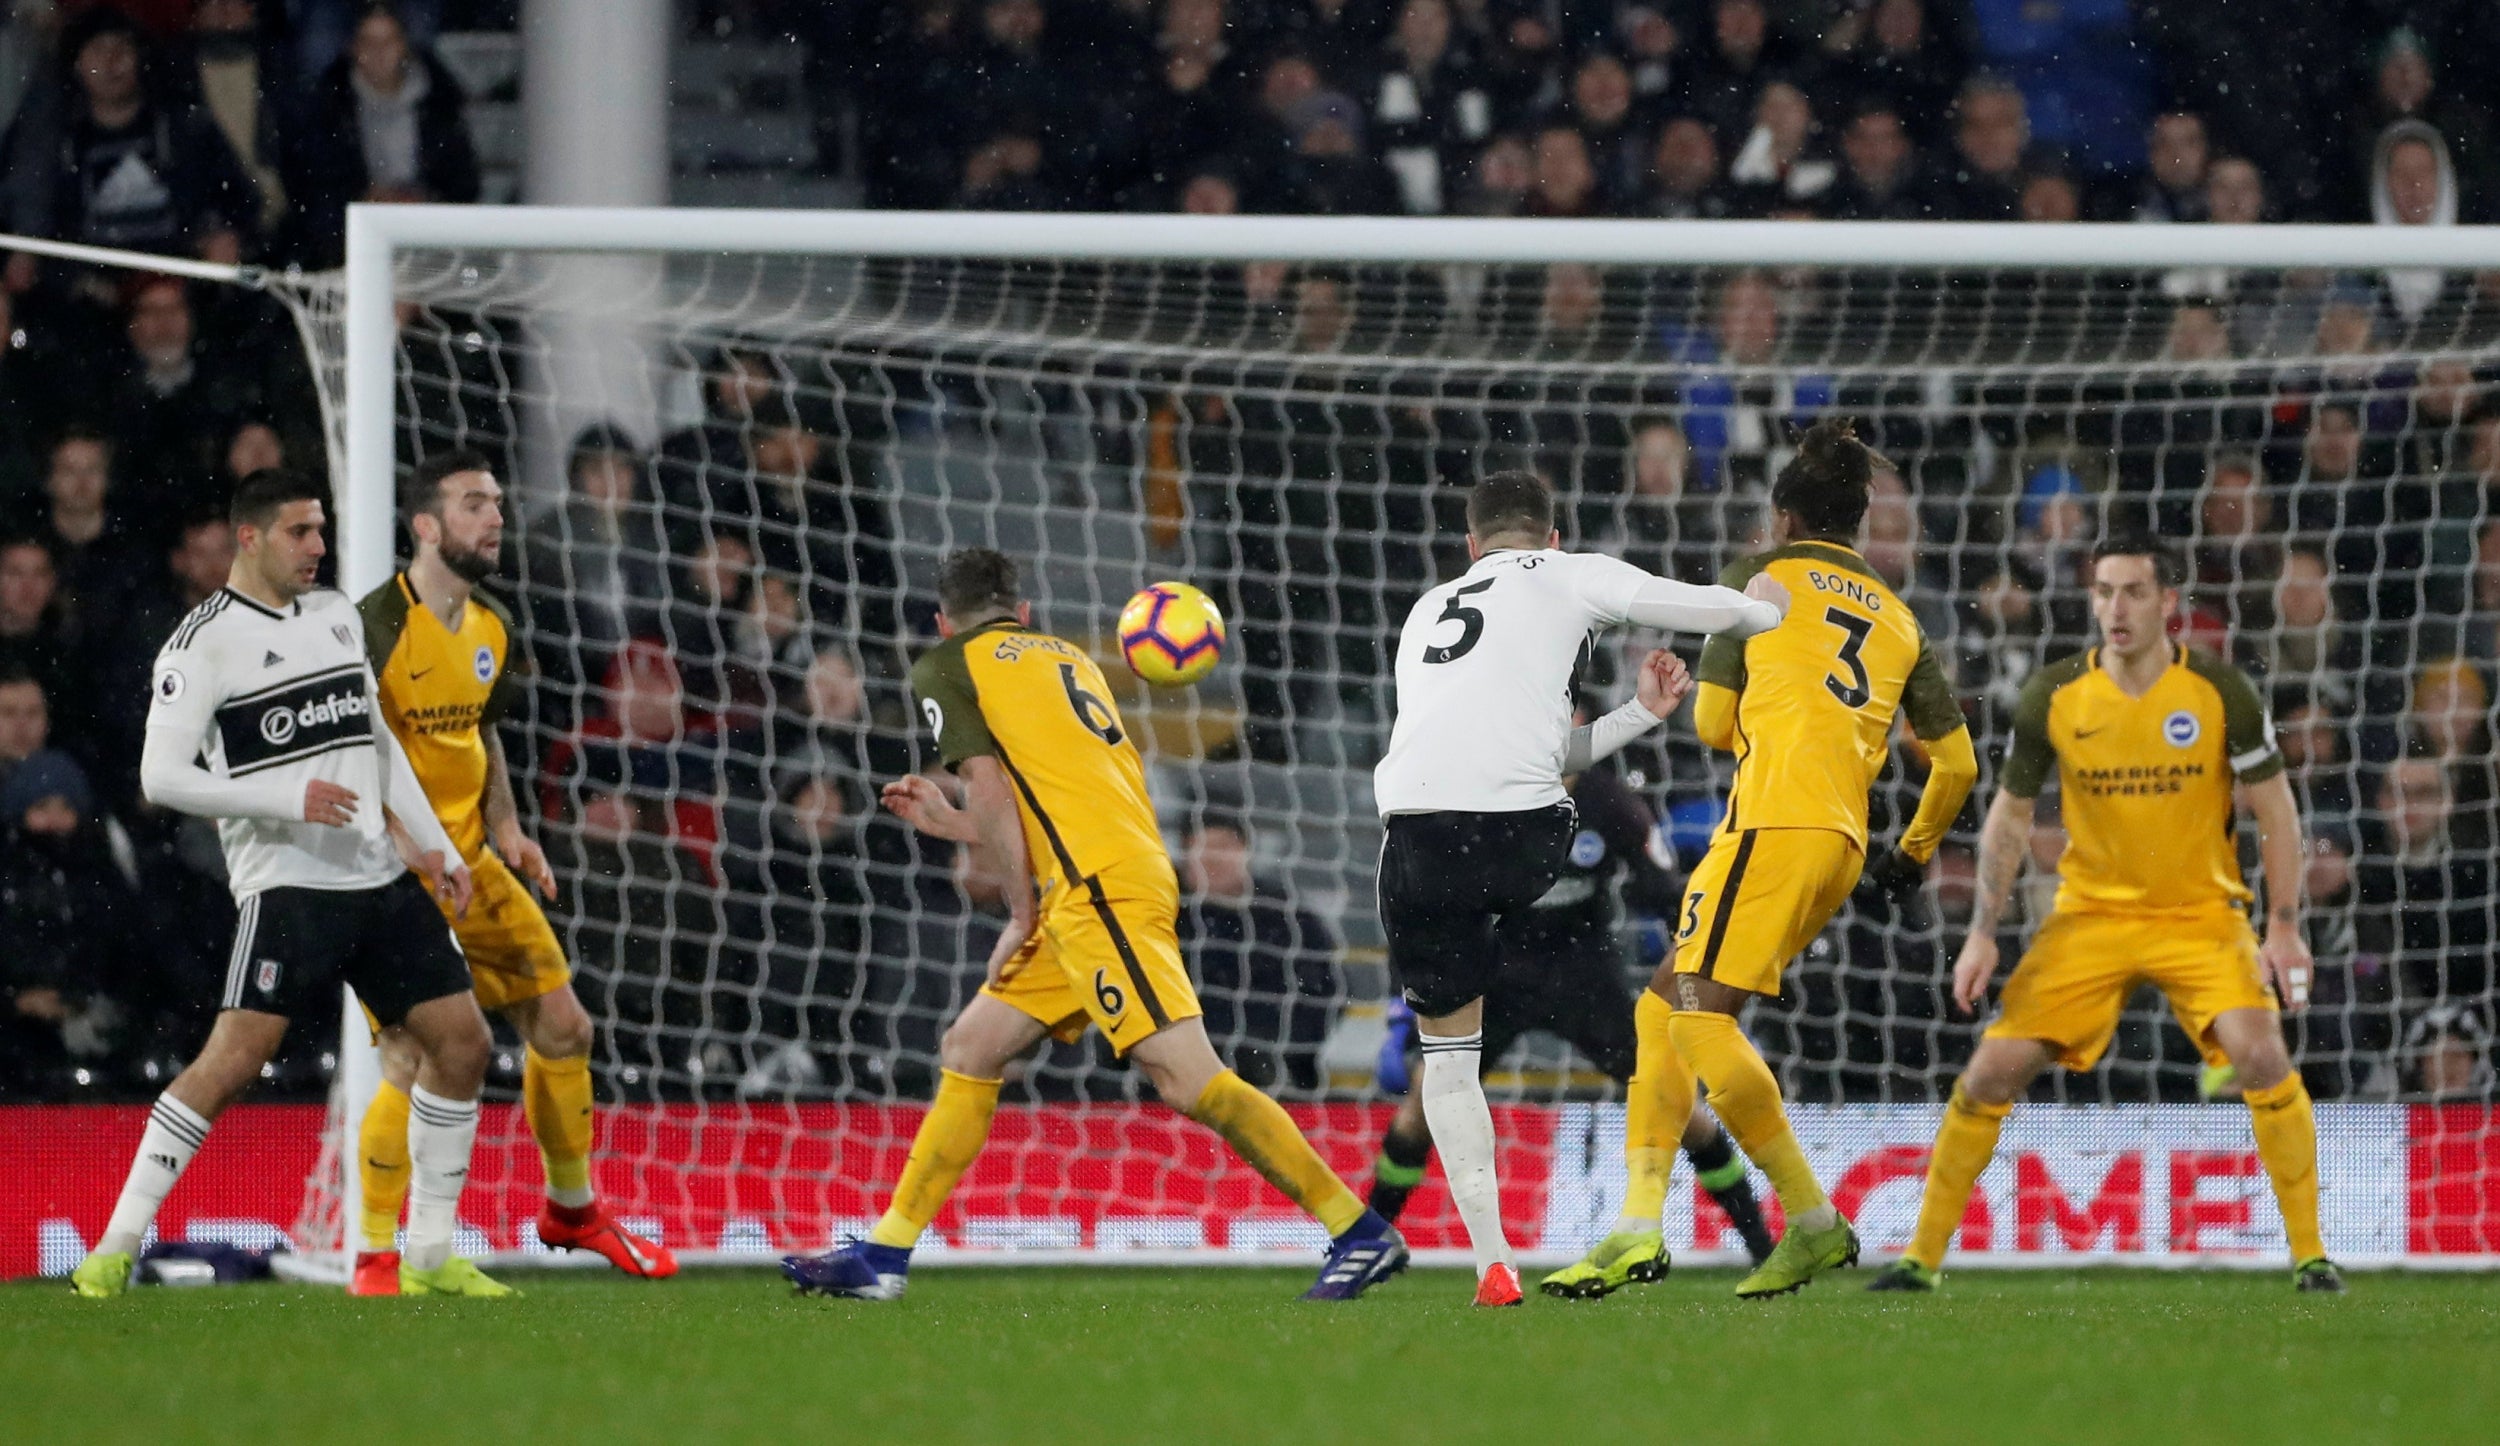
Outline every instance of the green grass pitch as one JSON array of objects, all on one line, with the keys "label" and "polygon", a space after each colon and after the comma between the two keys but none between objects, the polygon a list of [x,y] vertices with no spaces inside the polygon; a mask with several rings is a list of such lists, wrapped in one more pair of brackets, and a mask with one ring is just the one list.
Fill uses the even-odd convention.
[{"label": "green grass pitch", "polygon": [[2344,1299],[2295,1296],[2284,1273],[1960,1273],[1934,1298],[1868,1296],[1864,1271],[1842,1272],[1789,1299],[1743,1304],[1728,1295],[1732,1274],[1696,1271],[1595,1304],[1532,1299],[1526,1309],[1476,1313],[1461,1273],[1419,1270],[1353,1306],[1303,1306],[1300,1271],[924,1270],[903,1303],[877,1306],[798,1299],[764,1272],[705,1272],[654,1286],[588,1273],[515,1274],[528,1296],[510,1303],[358,1300],[308,1288],[140,1289],[110,1304],[77,1301],[63,1284],[0,1286],[0,1440],[52,1443],[507,1441],[1216,1442],[1452,1441],[2067,1442],[2436,1442],[2500,1439],[2500,1279],[2362,1274]]}]

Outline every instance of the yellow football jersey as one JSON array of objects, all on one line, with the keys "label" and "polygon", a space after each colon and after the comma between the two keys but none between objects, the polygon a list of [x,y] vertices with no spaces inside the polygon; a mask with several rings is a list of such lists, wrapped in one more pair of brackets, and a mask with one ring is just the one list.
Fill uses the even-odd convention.
[{"label": "yellow football jersey", "polygon": [[1965,726],[1957,701],[1911,610],[1854,550],[1831,542],[1796,543],[1735,563],[1720,581],[1740,589],[1757,573],[1768,573],[1787,587],[1792,598],[1788,615],[1778,627],[1742,640],[1716,635],[1704,646],[1698,680],[1736,691],[1737,770],[1721,832],[1774,828],[1820,828],[1845,833],[1864,850],[1868,829],[1868,791],[1883,767],[1894,713],[1904,709],[1921,739],[1939,739]]},{"label": "yellow football jersey", "polygon": [[508,618],[482,590],[473,590],[457,629],[449,628],[414,596],[403,573],[364,597],[359,605],[384,717],[398,739],[445,828],[466,859],[474,861],[486,846],[483,802],[490,768],[483,727],[493,726],[508,710],[514,688],[507,668],[511,631]]},{"label": "yellow football jersey", "polygon": [[2061,911],[2196,910],[2245,905],[2252,896],[2240,871],[2235,838],[2235,784],[2263,781],[2283,769],[2263,705],[2247,676],[2218,658],[2175,644],[2172,663],[2142,697],[2129,697],[2100,665],[2097,647],[2050,664],[2028,680],[2019,703],[2001,785],[2016,797],[2037,797],[2054,761],[2061,786],[2063,825],[2068,837],[2055,907]]},{"label": "yellow football jersey", "polygon": [[1147,787],[1142,762],[1097,665],[1083,650],[1057,637],[1003,619],[967,630],[927,651],[913,667],[912,684],[943,761],[951,769],[973,756],[999,759],[1017,790],[1028,849],[1037,878],[1082,889],[1087,879],[1117,865],[1146,859],[1168,874],[1171,866]]}]

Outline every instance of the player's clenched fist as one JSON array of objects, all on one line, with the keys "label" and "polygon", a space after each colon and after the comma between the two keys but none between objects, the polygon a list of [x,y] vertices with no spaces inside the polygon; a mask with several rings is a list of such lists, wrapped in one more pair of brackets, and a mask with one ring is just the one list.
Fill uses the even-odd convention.
[{"label": "player's clenched fist", "polygon": [[1636,680],[1636,695],[1641,704],[1653,715],[1661,719],[1670,718],[1691,691],[1692,681],[1688,668],[1677,654],[1660,648],[1649,653],[1640,666]]},{"label": "player's clenched fist", "polygon": [[344,826],[352,821],[359,798],[355,792],[334,782],[317,778],[307,782],[303,811],[304,821],[317,825]]}]

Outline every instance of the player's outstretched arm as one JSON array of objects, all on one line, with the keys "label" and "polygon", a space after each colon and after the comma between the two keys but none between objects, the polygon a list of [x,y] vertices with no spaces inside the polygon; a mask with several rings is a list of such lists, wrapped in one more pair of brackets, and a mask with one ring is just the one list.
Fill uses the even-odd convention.
[{"label": "player's outstretched arm", "polygon": [[1037,925],[1038,912],[1030,860],[1013,788],[997,758],[984,755],[965,759],[958,768],[966,786],[963,813],[972,821],[974,836],[970,842],[975,867],[1002,881],[1011,914],[988,963],[987,982],[994,986],[1005,982],[1007,965],[1030,938]]},{"label": "player's outstretched arm", "polygon": [[199,734],[182,728],[152,725],[146,731],[141,762],[142,795],[155,806],[209,818],[261,818],[275,821],[343,825],[352,819],[359,798],[353,791],[323,780],[314,780],[299,792],[281,780],[257,778],[231,779],[218,777],[199,762]]},{"label": "player's outstretched arm", "polygon": [[2285,1010],[2297,1012],[2307,1007],[2314,965],[2302,925],[2303,895],[2306,878],[2305,835],[2288,775],[2279,771],[2263,781],[2238,787],[2239,802],[2256,817],[2266,893],[2266,927],[2260,952]]},{"label": "player's outstretched arm", "polygon": [[1697,585],[1651,576],[1641,583],[1625,610],[1627,620],[1637,625],[1675,631],[1723,634],[1741,639],[1770,630],[1784,620],[1789,600],[1786,588],[1775,579],[1759,573],[1741,590],[1720,585]]},{"label": "player's outstretched arm", "polygon": [[1636,698],[1613,711],[1574,730],[1567,743],[1561,772],[1572,775],[1611,755],[1671,717],[1692,688],[1690,673],[1680,658],[1665,649],[1653,650],[1643,661],[1636,675]]},{"label": "player's outstretched arm", "polygon": [[1999,789],[1983,824],[1978,859],[1978,894],[1967,937],[1955,965],[1952,984],[1954,1001],[1965,1013],[1977,1013],[2000,961],[1997,934],[2028,849],[2036,800]]}]

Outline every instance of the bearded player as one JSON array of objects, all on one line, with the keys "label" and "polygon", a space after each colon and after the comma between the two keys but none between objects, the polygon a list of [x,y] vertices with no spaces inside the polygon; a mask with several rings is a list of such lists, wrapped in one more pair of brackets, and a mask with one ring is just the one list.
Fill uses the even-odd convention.
[{"label": "bearded player", "polygon": [[950,1025],[940,1045],[941,1080],[883,1217],[868,1236],[814,1257],[786,1257],[783,1271],[802,1292],[887,1301],[904,1293],[912,1248],[985,1143],[1007,1066],[1048,1036],[1074,1041],[1091,1025],[1147,1077],[1167,1104],[1222,1136],[1235,1153],[1326,1228],[1333,1241],[1309,1300],[1351,1300],[1404,1268],[1409,1255],[1397,1231],[1356,1197],[1316,1153],[1281,1106],[1222,1065],[1209,1041],[1177,941],[1178,885],[1146,786],[1142,762],[1099,669],[1083,650],[1031,626],[1031,606],[1018,596],[1016,564],[998,552],[977,546],[952,553],[939,571],[940,641],[914,664],[911,683],[942,760],[963,782],[960,808],[932,780],[915,774],[885,786],[883,805],[919,831],[970,849],[975,874],[1020,883],[1006,889],[1011,917],[990,958],[985,984]]},{"label": "bearded player", "polygon": [[[524,1110],[541,1154],[548,1197],[536,1228],[546,1246],[594,1251],[629,1275],[663,1279],[678,1269],[673,1253],[624,1229],[604,1209],[592,1189],[593,1094],[589,1063],[593,1023],[572,988],[563,949],[523,877],[550,901],[557,895],[554,875],[540,846],[522,830],[497,726],[517,690],[510,671],[511,623],[479,584],[498,566],[503,531],[503,491],[487,458],[460,450],[427,459],[412,472],[401,502],[415,550],[409,566],[358,604],[383,713],[476,882],[475,900],[455,927],[480,1005],[507,1018],[525,1042]],[[395,1294],[399,1274],[393,1241],[408,1172],[407,1121],[418,1053],[404,1033],[383,1031],[383,1082],[363,1120],[360,1154],[363,1242],[350,1291],[359,1294]]]},{"label": "bearded player", "polygon": [[1782,582],[1795,600],[1779,627],[1743,640],[1714,636],[1703,651],[1695,725],[1703,742],[1739,756],[1725,819],[1687,884],[1676,941],[1637,1004],[1638,1063],[1627,1102],[1627,1199],[1614,1231],[1580,1262],[1545,1278],[1547,1294],[1584,1298],[1664,1277],[1667,1259],[1658,1219],[1678,1136],[1694,1107],[1697,1074],[1715,1113],[1778,1193],[1787,1220],[1772,1255],[1736,1286],[1744,1299],[1791,1293],[1828,1268],[1856,1262],[1859,1240],[1820,1186],[1786,1118],[1777,1081],[1737,1021],[1751,999],[1779,995],[1785,963],[1821,932],[1869,866],[1866,861],[1868,790],[1884,764],[1896,711],[1904,712],[1932,762],[1916,814],[1897,845],[1871,866],[1872,877],[1893,889],[1916,881],[1977,779],[1976,754],[1956,700],[1910,609],[1851,546],[1868,505],[1877,458],[1840,419],[1826,419],[1810,429],[1772,489],[1778,548],[1735,565],[1722,580],[1734,586],[1764,575]]},{"label": "bearded player", "polygon": [[[2169,640],[2179,601],[2177,563],[2149,537],[2112,537],[2095,548],[2091,594],[2102,645],[2043,668],[2024,686],[1999,791],[1982,828],[1979,899],[1952,977],[1954,1002],[1975,1012],[1999,964],[1998,925],[2027,853],[2036,798],[2055,767],[2067,836],[2055,905],[2004,988],[1999,1012],[1955,1085],[1934,1147],[1913,1244],[1869,1286],[1872,1290],[1932,1292],[1975,1181],[1992,1157],[2003,1119],[2048,1064],[2088,1071],[2109,1046],[2125,1002],[2140,983],[2155,983],[2208,1063],[2234,1066],[2289,1238],[2297,1290],[2340,1293],[2344,1282],[2321,1241],[2313,1106],[2282,1038],[2279,1001],[2305,1005],[2312,965],[2301,922],[2304,864],[2298,807],[2256,689],[2237,668]],[[2253,896],[2240,871],[2234,829],[2240,806],[2255,815],[2268,894],[2262,944],[2246,917]]]}]

